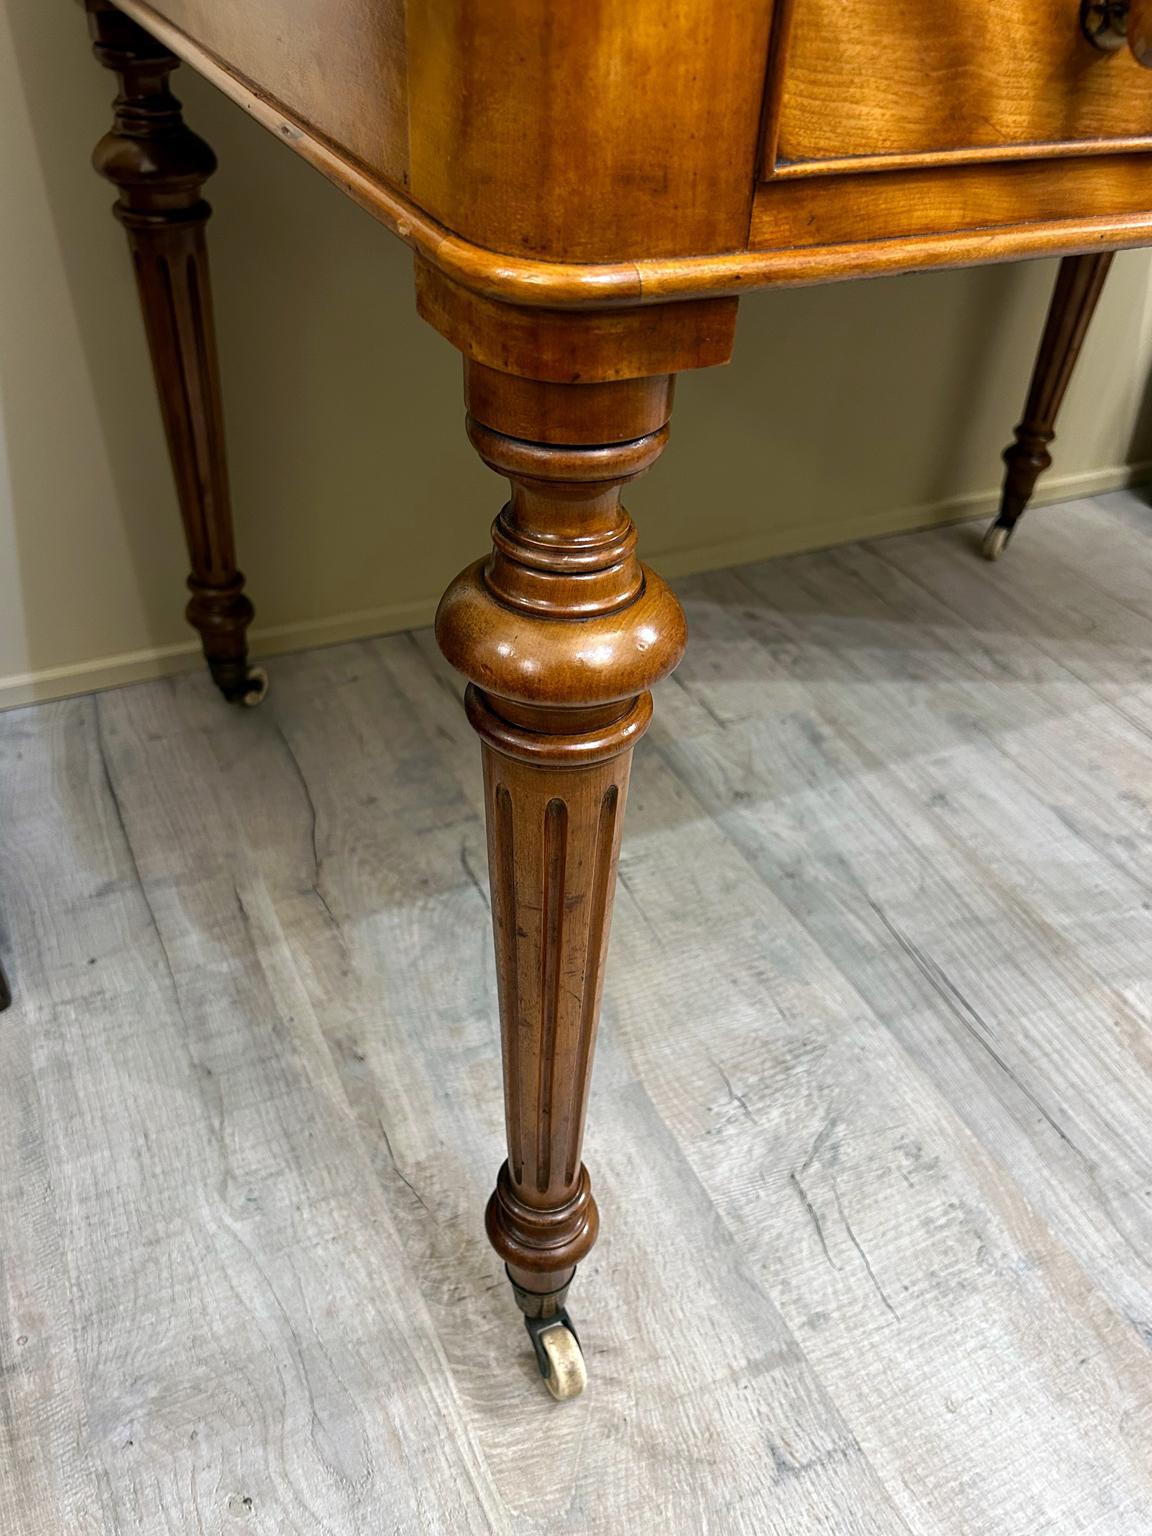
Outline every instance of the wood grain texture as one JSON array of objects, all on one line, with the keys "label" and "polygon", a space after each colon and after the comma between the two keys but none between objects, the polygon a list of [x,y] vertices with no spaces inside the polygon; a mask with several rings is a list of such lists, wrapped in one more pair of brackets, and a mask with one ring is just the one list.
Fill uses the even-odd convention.
[{"label": "wood grain texture", "polygon": [[404,0],[294,0],[272,19],[262,0],[156,0],[149,8],[155,15],[190,37],[243,80],[255,85],[262,95],[276,100],[301,123],[393,186],[404,187],[408,180],[408,98]]},{"label": "wood grain texture", "polygon": [[758,194],[752,220],[750,246],[841,246],[863,241],[898,243],[913,237],[927,237],[946,229],[956,238],[970,230],[995,249],[1001,230],[1016,229],[1029,221],[1037,231],[1067,219],[1099,220],[1105,217],[1143,216],[1148,207],[1149,160],[1142,156],[1097,156],[1070,161],[1050,160],[893,171],[885,174],[830,176],[816,187],[801,178],[764,183]]},{"label": "wood grain texture", "polygon": [[1027,5],[996,7],[967,2],[934,7],[929,18],[919,0],[858,0],[848,12],[837,0],[797,0],[792,20],[778,134],[777,156],[784,162],[822,162],[915,153],[942,164],[952,151],[986,150],[990,159],[1059,141],[1072,149],[1079,142],[1147,139],[1152,132],[1152,88],[1127,54],[1104,54],[1091,45],[1081,31],[1078,4],[1062,0],[1030,0]]},{"label": "wood grain texture", "polygon": [[563,1307],[573,1272],[595,1243],[599,1219],[581,1149],[631,758],[651,718],[651,687],[674,668],[684,647],[683,616],[668,587],[636,558],[636,531],[620,500],[622,489],[656,462],[667,440],[673,381],[665,375],[628,383],[550,385],[466,364],[469,436],[486,464],[510,481],[511,496],[492,527],[492,556],[471,566],[449,586],[436,616],[436,636],[444,655],[468,680],[466,712],[483,745],[489,866],[501,1021],[508,1154],[486,1213],[488,1236],[507,1268],[519,1307],[530,1317],[554,1317]]},{"label": "wood grain texture", "polygon": [[550,0],[407,0],[413,198],[436,219],[478,246],[515,254],[576,262],[601,262],[743,246],[757,159],[760,115],[772,0],[633,0],[625,7],[594,0],[585,5],[557,6]]},{"label": "wood grain texture", "polygon": [[[1146,939],[1147,907],[1138,851],[1148,826],[1145,723],[1141,719],[1148,620],[1128,608],[1146,544],[1103,515],[1080,515],[1074,520],[1036,519],[1037,557],[1020,584],[972,581],[956,560],[955,536],[896,541],[830,556],[817,573],[803,560],[748,573],[757,595],[775,604],[773,641],[797,678],[811,678],[820,713],[822,755],[841,741],[862,770],[826,830],[839,890],[837,909],[812,902],[811,883],[802,875],[777,886],[796,910],[807,906],[821,941],[848,947],[862,992],[1006,1167],[1019,1177],[1036,1207],[1141,1339],[1148,1306],[1148,1270],[1142,1260],[1147,1204],[1143,1137],[1146,991],[1138,958]],[[900,849],[877,868],[875,839],[863,829],[880,804],[901,823]],[[788,865],[788,840],[758,841],[758,866],[768,856]],[[1116,543],[1097,559],[1084,555],[1106,532]],[[909,744],[897,761],[891,755],[897,711],[904,719],[895,732]],[[1071,1036],[1053,1027],[1066,1011],[1078,1021]],[[909,631],[921,638],[914,652],[899,642]],[[892,764],[880,778],[866,771],[876,761]],[[827,763],[830,785],[847,765]]]},{"label": "wood grain texture", "polygon": [[1150,1536],[1148,1341],[1152,1311],[1147,867],[1152,837],[1152,547],[1145,504],[1123,497],[1035,517],[1023,559],[993,568],[975,559],[973,531],[945,529],[684,582],[694,642],[636,756],[589,1135],[607,1231],[581,1271],[582,1334],[593,1376],[584,1399],[556,1410],[541,1390],[479,1220],[503,1133],[484,853],[484,788],[453,675],[427,632],[286,657],[262,711],[226,713],[197,676],[0,716],[0,917],[19,992],[0,1029],[0,1519],[6,1536],[178,1532],[691,1532],[744,1536]]},{"label": "wood grain texture", "polygon": [[416,263],[417,311],[470,360],[496,372],[564,384],[640,379],[726,363],[732,355],[737,317],[736,298],[687,300],[661,305],[567,312],[498,303],[452,281],[419,257]]},{"label": "wood grain texture", "polygon": [[[702,230],[717,228],[722,204],[702,194],[694,210],[686,211],[679,198],[699,162],[700,140],[673,131],[701,108],[694,90],[687,116],[666,116],[675,84],[661,94],[647,84],[666,122],[669,163],[685,154],[684,182],[670,170],[660,213],[652,209],[657,190],[647,171],[641,176],[639,204],[652,214],[645,239],[629,228],[626,246],[608,248],[600,237],[611,228],[624,240],[628,214],[604,211],[609,200],[626,208],[632,196],[626,145],[615,155],[592,154],[558,183],[518,182],[525,208],[517,206],[506,142],[497,135],[489,178],[494,204],[510,214],[502,230],[486,230],[487,243],[455,227],[447,201],[430,211],[413,188],[395,184],[313,125],[265,84],[242,73],[192,33],[162,16],[145,0],[122,0],[122,7],[239,104],[244,110],[407,242],[450,280],[489,299],[534,309],[592,309],[739,294],[751,289],[1037,256],[1136,246],[1152,242],[1152,215],[1144,190],[1147,140],[1131,140],[1132,154],[1100,154],[1101,144],[1085,143],[1086,168],[1075,160],[966,167],[979,174],[953,193],[947,178],[964,170],[962,164],[941,172],[944,182],[861,176],[852,183],[884,182],[882,192],[844,185],[843,177],[782,178],[756,191],[750,233],[747,215],[755,174],[740,199],[743,223],[723,248],[687,238],[671,250],[663,219],[698,219]],[[729,164],[745,165],[750,152],[742,130],[711,140],[707,151],[726,187]],[[439,124],[434,98],[426,106],[431,132],[458,138],[464,126]],[[461,178],[454,185],[463,209],[476,211],[477,185]],[[629,121],[631,81],[614,80],[623,121]],[[555,55],[552,95],[566,96],[562,54]],[[462,55],[453,68],[494,70]],[[438,173],[445,189],[459,169],[449,165]],[[606,166],[615,166],[615,185],[604,190]],[[682,53],[671,45],[671,81]],[[441,57],[429,77],[435,84],[446,65]],[[540,230],[554,232],[555,242],[542,248]],[[766,53],[755,58],[759,80],[765,68]],[[455,40],[466,56],[467,28]],[[483,152],[472,144],[461,147],[474,159]],[[552,111],[546,100],[525,113]],[[734,100],[745,89],[742,64]],[[514,92],[514,70],[500,88]],[[798,180],[820,184],[797,192]]]},{"label": "wood grain texture", "polygon": [[704,0],[635,0],[626,10],[604,5],[556,9],[548,0],[517,0],[494,7],[477,0],[302,0],[273,29],[257,1],[162,0],[129,9],[148,25],[152,14],[190,39],[237,81],[378,180],[409,195],[431,217],[479,247],[567,261],[609,261],[695,249],[731,249],[743,243],[756,166],[760,109],[772,0],[735,0],[721,9]]},{"label": "wood grain texture", "polygon": [[[237,865],[234,816],[194,744],[212,745],[203,723],[167,716],[163,689],[48,711],[42,725],[18,715],[4,720],[4,822],[16,839],[4,856],[20,887],[5,909],[22,966],[37,977],[0,1038],[12,1095],[3,1112],[5,1264],[0,1496],[6,1532],[225,1531],[243,1520],[268,1533],[324,1528],[486,1532],[495,1528],[490,1493],[458,1424],[459,1409],[426,1314],[402,1322],[392,1311],[404,1271],[390,1214],[372,1173],[276,912],[254,868]],[[203,861],[166,869],[164,847],[200,844]],[[199,706],[220,717],[206,684]]]}]

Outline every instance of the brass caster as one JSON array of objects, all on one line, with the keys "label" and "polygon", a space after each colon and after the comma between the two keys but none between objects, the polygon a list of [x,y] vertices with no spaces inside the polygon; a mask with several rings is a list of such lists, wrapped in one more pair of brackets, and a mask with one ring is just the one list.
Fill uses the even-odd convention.
[{"label": "brass caster", "polygon": [[587,1382],[587,1371],[579,1341],[566,1310],[547,1318],[525,1318],[525,1324],[534,1347],[540,1372],[551,1395],[558,1401],[568,1401],[581,1395]]},{"label": "brass caster", "polygon": [[981,549],[984,558],[990,561],[996,561],[1000,559],[1007,547],[1012,530],[998,523],[993,523],[986,532],[983,540]]},{"label": "brass caster", "polygon": [[229,704],[255,707],[263,701],[269,689],[269,677],[264,667],[250,666],[245,662],[210,662],[209,669],[213,681],[225,699]]},{"label": "brass caster", "polygon": [[262,703],[267,695],[269,688],[269,677],[267,671],[262,667],[250,667],[247,673],[247,684],[242,696],[242,702],[245,707],[255,707]]},{"label": "brass caster", "polygon": [[566,1401],[579,1396],[586,1386],[587,1372],[580,1345],[574,1334],[562,1324],[557,1324],[543,1331],[540,1341],[541,1348],[547,1359],[549,1370],[544,1379],[549,1392],[557,1401]]}]

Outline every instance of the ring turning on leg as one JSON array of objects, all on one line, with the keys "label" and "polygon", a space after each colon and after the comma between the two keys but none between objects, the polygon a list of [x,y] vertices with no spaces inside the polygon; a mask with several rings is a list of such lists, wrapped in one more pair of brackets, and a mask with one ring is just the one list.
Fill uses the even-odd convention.
[{"label": "ring turning on leg", "polygon": [[96,146],[94,165],[119,191],[113,211],[128,235],[191,566],[186,617],[199,634],[213,680],[230,702],[258,704],[267,690],[267,675],[248,666],[246,633],[254,612],[236,563],[206,244],[204,230],[210,211],[201,191],[217,165],[212,149],[186,126],[168,81],[179,60],[108,0],[86,0],[97,59],[116,74],[119,82],[112,129]]},{"label": "ring turning on leg", "polygon": [[1054,441],[1056,421],[1114,257],[1112,252],[1066,257],[1061,264],[1033,374],[1023,420],[1016,429],[1014,442],[1003,453],[1006,469],[999,515],[986,531],[982,546],[984,557],[995,562],[1004,553],[1019,520],[1029,504],[1041,475],[1051,466],[1050,444]]},{"label": "ring turning on leg", "polygon": [[490,876],[500,998],[508,1155],[487,1210],[487,1234],[505,1265],[551,1391],[564,1398],[583,1386],[583,1362],[563,1306],[572,1275],[597,1238],[598,1214],[581,1148],[631,751],[651,720],[650,686],[674,668],[686,634],[679,604],[660,578],[637,561],[635,528],[620,502],[621,488],[655,461],[666,441],[672,387],[668,377],[589,385],[540,384],[469,365],[470,437],[487,464],[509,478],[513,494],[493,527],[493,552],[454,581],[440,605],[436,634],[446,657],[468,678],[467,715],[482,741]]}]

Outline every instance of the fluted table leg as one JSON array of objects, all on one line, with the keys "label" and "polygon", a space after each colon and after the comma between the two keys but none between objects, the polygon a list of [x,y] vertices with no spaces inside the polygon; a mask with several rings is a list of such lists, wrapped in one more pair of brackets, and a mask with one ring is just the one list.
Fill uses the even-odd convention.
[{"label": "fluted table leg", "polygon": [[631,751],[651,718],[650,686],[674,667],[684,646],[683,613],[667,586],[637,560],[635,528],[620,502],[621,487],[653,464],[665,444],[671,401],[670,377],[581,385],[524,381],[472,363],[467,368],[470,437],[487,464],[511,480],[512,497],[494,524],[492,554],[465,571],[445,594],[437,619],[437,637],[447,658],[469,678],[467,713],[483,744],[491,890],[499,984],[508,1153],[487,1211],[487,1229],[529,1326],[547,1382],[557,1396],[573,1396],[583,1384],[583,1366],[564,1304],[572,1275],[597,1238],[598,1215],[581,1149]]},{"label": "fluted table leg", "polygon": [[119,77],[112,130],[101,139],[94,154],[95,167],[119,189],[114,211],[128,234],[190,560],[188,620],[197,629],[212,676],[228,700],[252,704],[262,699],[268,682],[263,671],[248,666],[246,632],[254,614],[236,563],[205,232],[210,210],[201,190],[217,165],[211,148],[185,125],[168,81],[178,59],[106,0],[86,0],[96,57]]},{"label": "fluted table leg", "polygon": [[1061,263],[1022,421],[1016,429],[1014,442],[1003,453],[1007,468],[999,514],[985,536],[983,551],[988,559],[999,559],[1034,493],[1039,478],[1053,463],[1048,446],[1054,441],[1056,421],[1114,257],[1112,252],[1066,257]]}]

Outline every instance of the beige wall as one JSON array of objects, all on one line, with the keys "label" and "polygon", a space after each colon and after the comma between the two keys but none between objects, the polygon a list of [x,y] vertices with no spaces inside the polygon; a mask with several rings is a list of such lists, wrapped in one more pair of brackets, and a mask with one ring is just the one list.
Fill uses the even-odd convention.
[{"label": "beige wall", "polygon": [[[212,184],[214,261],[240,548],[259,616],[255,645],[266,652],[428,621],[445,580],[482,548],[502,490],[464,443],[457,356],[414,317],[407,250],[186,70],[177,79],[192,122],[216,145],[224,168]],[[187,665],[191,649],[181,617],[185,565],[122,235],[107,213],[112,193],[87,167],[92,144],[107,123],[112,82],[88,55],[83,15],[64,0],[0,0],[0,705]],[[1055,267],[1045,263],[749,297],[733,366],[681,380],[673,443],[660,468],[630,496],[649,559],[669,574],[985,511],[995,497],[1000,449],[1018,414]],[[1152,422],[1143,400],[1152,357],[1147,255],[1121,257],[1068,402],[1048,496],[1122,484],[1131,465],[1152,457]]]}]

